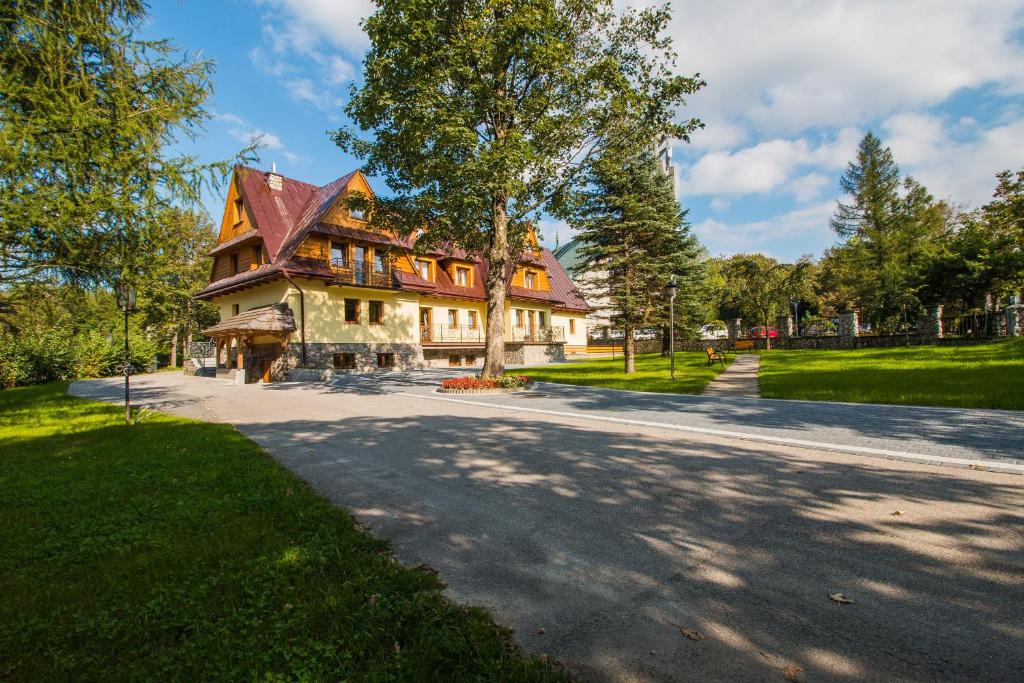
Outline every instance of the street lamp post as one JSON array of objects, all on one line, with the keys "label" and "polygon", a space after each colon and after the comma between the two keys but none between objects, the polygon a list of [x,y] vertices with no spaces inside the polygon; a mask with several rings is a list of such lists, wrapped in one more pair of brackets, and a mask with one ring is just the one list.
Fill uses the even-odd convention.
[{"label": "street lamp post", "polygon": [[135,309],[136,295],[136,288],[130,284],[122,283],[117,286],[117,305],[124,310],[124,364],[125,418],[126,425],[130,425],[130,392],[129,379],[131,372],[131,361],[129,341],[129,313]]},{"label": "street lamp post", "polygon": [[676,276],[672,275],[668,284],[670,305],[670,336],[669,340],[670,352],[670,377],[674,382],[675,376],[674,351],[674,301],[676,297],[677,285]]},{"label": "street lamp post", "polygon": [[790,301],[794,311],[795,321],[795,333],[798,338],[800,336],[799,315],[799,300],[794,299]]}]

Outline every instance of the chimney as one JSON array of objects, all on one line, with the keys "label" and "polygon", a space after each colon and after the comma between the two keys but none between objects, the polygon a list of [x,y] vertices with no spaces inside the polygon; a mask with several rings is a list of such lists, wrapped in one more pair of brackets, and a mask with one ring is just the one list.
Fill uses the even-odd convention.
[{"label": "chimney", "polygon": [[282,176],[278,175],[276,169],[276,161],[272,165],[272,170],[267,176],[267,184],[271,190],[279,191],[282,190],[283,184],[283,180]]}]

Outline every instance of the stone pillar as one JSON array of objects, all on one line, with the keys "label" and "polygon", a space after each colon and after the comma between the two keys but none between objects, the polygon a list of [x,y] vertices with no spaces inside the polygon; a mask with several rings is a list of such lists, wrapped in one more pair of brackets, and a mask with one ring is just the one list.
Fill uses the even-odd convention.
[{"label": "stone pillar", "polygon": [[858,312],[839,314],[838,336],[850,338],[859,336],[859,316]]},{"label": "stone pillar", "polygon": [[739,336],[742,325],[742,319],[738,318],[727,322],[727,331],[730,344],[734,343]]},{"label": "stone pillar", "polygon": [[1019,337],[1024,336],[1024,305],[1018,304],[1007,306],[1005,310],[1007,336]]},{"label": "stone pillar", "polygon": [[918,325],[918,334],[923,338],[943,338],[942,316],[943,308],[940,304],[927,309],[925,316]]},{"label": "stone pillar", "polygon": [[780,316],[777,321],[776,325],[776,329],[780,338],[788,338],[794,336],[794,321],[792,316]]}]

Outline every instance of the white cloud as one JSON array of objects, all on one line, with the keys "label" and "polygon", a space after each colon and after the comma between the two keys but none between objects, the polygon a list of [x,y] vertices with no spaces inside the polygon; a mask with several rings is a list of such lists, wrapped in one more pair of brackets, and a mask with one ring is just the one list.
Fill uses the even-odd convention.
[{"label": "white cloud", "polygon": [[[845,128],[837,133],[834,138],[815,145],[806,139],[772,139],[733,152],[717,151],[704,154],[691,166],[683,171],[680,188],[683,195],[720,195],[735,197],[784,189],[799,168],[811,166],[827,170],[842,168],[854,153],[861,133],[853,128]],[[819,188],[824,184],[816,177],[809,180],[804,180],[792,192],[806,200],[814,182]]]},{"label": "white cloud", "polygon": [[711,209],[716,212],[721,212],[727,210],[731,206],[731,202],[727,200],[720,197],[716,197],[711,200],[710,205]]},{"label": "white cloud", "polygon": [[220,121],[237,126],[247,126],[248,124],[244,119],[230,112],[217,113],[213,118]]},{"label": "white cloud", "polygon": [[316,61],[322,65],[324,72],[324,80],[329,84],[336,85],[353,79],[355,75],[355,68],[353,64],[335,55],[321,55],[321,58]]},{"label": "white cloud", "polygon": [[290,95],[296,100],[308,102],[320,109],[326,109],[340,107],[342,103],[340,99],[332,95],[323,88],[318,86],[310,78],[299,78],[286,81],[285,86]]},{"label": "white cloud", "polygon": [[284,150],[284,145],[278,136],[268,131],[256,130],[246,130],[235,128],[228,131],[231,136],[237,140],[245,144],[258,143],[260,147],[270,150]]},{"label": "white cloud", "polygon": [[[926,186],[936,196],[977,206],[989,200],[996,183],[995,174],[1002,170],[1021,168],[1024,163],[1024,117],[987,128],[958,121],[951,125],[935,115],[914,112],[893,115],[882,123],[882,142],[891,148],[894,158],[904,173],[912,175]],[[966,138],[950,135],[953,131],[970,135]]]},{"label": "white cloud", "polygon": [[819,198],[826,187],[833,186],[838,182],[819,173],[813,172],[794,179],[788,183],[787,189],[796,201],[802,204],[813,201]]},{"label": "white cloud", "polygon": [[282,60],[269,56],[262,47],[256,46],[251,49],[249,53],[250,60],[262,73],[273,76],[278,77],[297,71],[297,67]]},{"label": "white cloud", "polygon": [[[671,28],[680,72],[700,72],[709,86],[691,99],[689,114],[751,127],[770,135],[790,135],[810,127],[837,127],[854,125],[901,110],[920,108],[940,103],[961,89],[990,84],[1005,93],[1024,93],[1024,48],[1014,36],[1024,27],[1024,8],[1018,0],[987,0],[978,3],[959,0],[838,0],[830,2],[735,0],[725,3],[686,0],[674,2]],[[648,4],[641,0],[626,4]]]},{"label": "white cloud", "polygon": [[373,0],[260,0],[260,4],[266,8],[264,20],[273,22],[274,48],[279,51],[305,45],[312,47],[321,39],[333,46],[353,55],[361,54],[368,46],[368,39],[359,22],[373,12]]},{"label": "white cloud", "polygon": [[712,253],[736,253],[761,252],[787,258],[792,256],[778,251],[787,240],[800,240],[802,252],[815,253],[835,239],[827,223],[835,208],[835,202],[829,201],[804,208],[793,210],[765,220],[739,223],[729,223],[709,218],[696,224],[693,230]]},{"label": "white cloud", "polygon": [[570,241],[575,237],[574,232],[570,226],[564,221],[546,218],[538,221],[538,230],[542,243],[549,248],[554,249],[556,244],[563,245]]},{"label": "white cloud", "polygon": [[293,165],[304,165],[310,163],[310,158],[304,155],[287,151],[283,151],[283,155],[288,162]]}]

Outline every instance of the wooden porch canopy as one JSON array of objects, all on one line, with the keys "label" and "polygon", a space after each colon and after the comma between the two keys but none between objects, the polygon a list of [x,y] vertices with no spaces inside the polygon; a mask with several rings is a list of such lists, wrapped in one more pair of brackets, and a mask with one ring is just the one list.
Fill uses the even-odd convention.
[{"label": "wooden porch canopy", "polygon": [[239,369],[243,368],[243,359],[242,348],[244,343],[251,344],[254,337],[261,336],[273,336],[284,340],[289,334],[297,329],[293,312],[287,304],[280,303],[257,307],[243,312],[202,331],[203,334],[213,338],[216,342],[217,367],[220,367],[220,350],[222,346],[226,347],[227,355],[225,367],[231,368],[230,348],[234,339],[237,343],[237,355],[234,366]]}]

